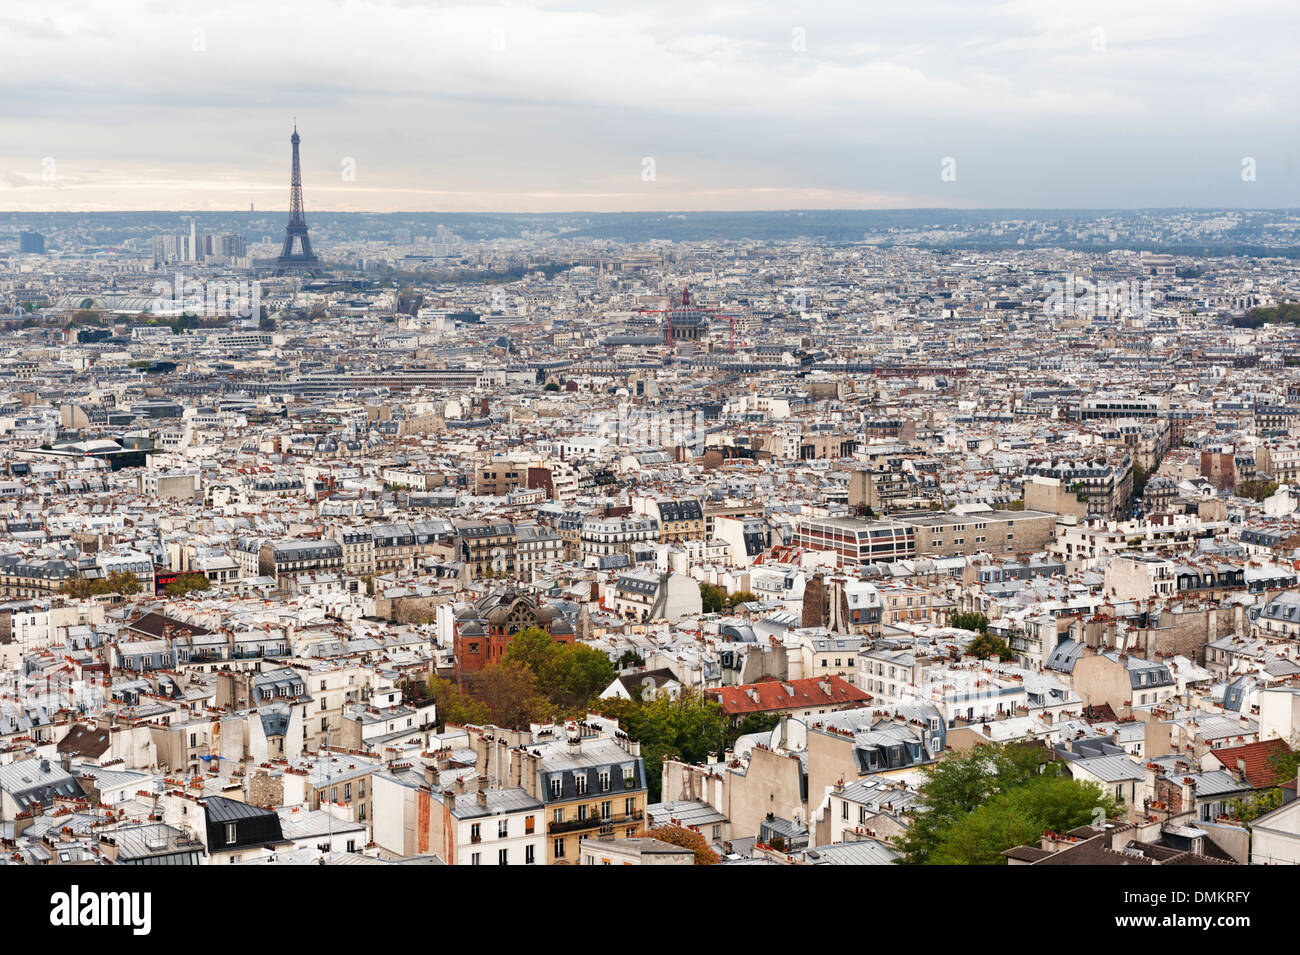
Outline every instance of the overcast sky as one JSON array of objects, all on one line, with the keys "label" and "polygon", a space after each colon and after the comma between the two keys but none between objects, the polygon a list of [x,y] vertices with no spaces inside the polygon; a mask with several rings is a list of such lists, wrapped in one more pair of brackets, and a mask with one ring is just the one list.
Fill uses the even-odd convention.
[{"label": "overcast sky", "polygon": [[[299,121],[307,210],[592,211],[952,206],[964,207],[1300,206],[1299,3],[1190,0],[1059,0],[775,3],[613,2],[450,3],[355,0],[183,2],[3,0],[0,20],[0,209],[286,209],[291,125]],[[1245,159],[1253,159],[1254,181],[1242,178]]]}]

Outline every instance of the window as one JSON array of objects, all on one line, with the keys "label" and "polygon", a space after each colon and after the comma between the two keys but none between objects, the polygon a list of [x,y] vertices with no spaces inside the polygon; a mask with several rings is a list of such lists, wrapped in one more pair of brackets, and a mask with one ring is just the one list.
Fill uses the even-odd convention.
[{"label": "window", "polygon": [[471,841],[476,843],[481,841],[481,826],[478,822],[471,825]]},{"label": "window", "polygon": [[550,780],[551,794],[552,798],[560,798],[562,782],[559,777],[555,777]]},{"label": "window", "polygon": [[525,834],[533,834],[535,827],[535,818],[532,814],[525,817]]},{"label": "window", "polygon": [[228,846],[236,842],[237,827],[235,823],[227,823],[225,827],[225,840]]},{"label": "window", "polygon": [[611,801],[603,801],[601,804],[601,816],[602,820],[607,820],[611,818],[612,814],[612,805]]},{"label": "window", "polygon": [[564,858],[565,854],[565,840],[562,838],[558,838],[554,840],[553,849],[554,857],[557,859]]},{"label": "window", "polygon": [[574,773],[575,785],[577,794],[581,795],[587,793],[587,778],[585,773]]},{"label": "window", "polygon": [[577,817],[578,821],[582,821],[586,820],[588,813],[588,808],[585,804],[579,806],[577,812]]},{"label": "window", "polygon": [[630,816],[635,812],[635,798],[630,797],[625,799],[625,815]]},{"label": "window", "polygon": [[530,844],[525,847],[525,864],[534,864],[535,858],[534,846]]},{"label": "window", "polygon": [[508,848],[501,848],[498,853],[498,865],[508,865]]},{"label": "window", "polygon": [[599,779],[601,791],[604,792],[609,790],[610,782],[610,774],[608,770],[601,770],[599,773]]},{"label": "window", "polygon": [[471,855],[471,865],[477,866],[481,864],[481,853],[476,852]]},{"label": "window", "polygon": [[509,822],[507,818],[502,817],[498,822],[498,838],[506,838],[508,835]]}]

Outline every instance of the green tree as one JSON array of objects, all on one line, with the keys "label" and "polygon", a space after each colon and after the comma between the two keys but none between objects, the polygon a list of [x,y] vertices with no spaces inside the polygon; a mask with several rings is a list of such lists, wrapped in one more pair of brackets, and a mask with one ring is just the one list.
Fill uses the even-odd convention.
[{"label": "green tree", "polygon": [[745,603],[754,602],[758,599],[751,591],[738,591],[731,594],[726,597],[726,604],[729,609],[734,609],[738,604]]},{"label": "green tree", "polygon": [[194,591],[207,591],[210,587],[210,581],[204,574],[188,572],[182,574],[164,587],[165,594],[169,596],[182,596]]},{"label": "green tree", "polygon": [[1044,831],[1064,832],[1095,822],[1114,817],[1118,810],[1115,800],[1093,783],[1083,783],[1064,776],[1039,776],[1021,785],[996,794],[943,833],[928,862],[932,864],[957,865],[997,865],[1006,862],[1001,852],[1019,845],[1038,842]]},{"label": "green tree", "polygon": [[1236,492],[1238,496],[1244,497],[1257,502],[1261,502],[1275,493],[1279,487],[1278,482],[1266,482],[1259,480],[1244,481],[1237,486]]},{"label": "green tree", "polygon": [[1132,470],[1132,494],[1135,499],[1141,497],[1145,489],[1149,476],[1147,469],[1140,464],[1134,462]]},{"label": "green tree", "polygon": [[484,667],[469,680],[473,697],[487,706],[492,722],[501,726],[517,729],[526,728],[529,723],[545,719],[548,715],[549,703],[539,689],[536,675],[524,664],[514,661],[504,661]]},{"label": "green tree", "polygon": [[780,722],[780,716],[776,714],[769,714],[753,713],[745,716],[733,727],[728,731],[727,748],[732,748],[737,740],[742,736],[757,733],[771,732]]},{"label": "green tree", "polygon": [[491,714],[487,704],[466,695],[452,681],[434,676],[428,680],[426,688],[426,698],[432,698],[435,702],[437,718],[444,727],[448,724],[483,724],[491,722]]},{"label": "green tree", "polygon": [[503,657],[503,663],[516,663],[528,669],[536,678],[538,686],[544,688],[545,697],[561,715],[580,715],[591,701],[613,681],[617,673],[607,655],[585,644],[557,644],[544,629],[528,626],[515,634]]},{"label": "green tree", "polygon": [[128,596],[141,592],[141,584],[137,575],[130,571],[110,571],[106,576],[92,579],[78,576],[69,581],[64,590],[69,596],[79,599],[84,599],[94,596],[114,594]]},{"label": "green tree", "polygon": [[[1228,806],[1228,814],[1247,824],[1259,817],[1283,805],[1284,794],[1280,785],[1260,790],[1246,797],[1230,800]],[[1290,781],[1295,780],[1300,769],[1300,750],[1288,750],[1272,754],[1267,761],[1276,778],[1281,781]]]},{"label": "green tree", "polygon": [[564,712],[585,711],[590,703],[613,682],[617,674],[613,665],[606,654],[585,644],[575,644],[567,646],[562,646],[549,675],[550,682],[546,684],[548,698]]},{"label": "green tree", "polygon": [[540,627],[531,626],[520,630],[513,635],[503,656],[503,660],[517,662],[529,667],[541,681],[546,682],[551,678],[551,671],[558,655],[559,647],[548,632]]},{"label": "green tree", "polygon": [[1015,658],[1015,653],[1003,639],[984,631],[967,645],[967,652],[981,660],[986,660],[994,656],[1003,661],[1008,661]]},{"label": "green tree", "polygon": [[729,722],[719,703],[695,691],[684,692],[677,700],[662,695],[649,700],[602,699],[593,704],[598,713],[606,717],[617,720],[621,729],[640,742],[651,801],[659,801],[661,792],[662,763],[665,757],[696,763],[704,763],[710,753],[721,753],[728,743]]},{"label": "green tree", "polygon": [[894,842],[902,856],[902,864],[926,864],[950,829],[998,793],[1015,789],[1042,775],[1060,773],[1055,764],[1047,762],[1048,753],[1043,747],[1029,744],[994,744],[976,747],[964,753],[949,755],[923,768],[925,779],[918,790],[924,808],[915,814],[912,827]]},{"label": "green tree", "polygon": [[1245,797],[1229,800],[1226,809],[1227,815],[1233,816],[1243,824],[1247,824],[1283,805],[1283,793],[1279,787],[1268,788]]},{"label": "green tree", "polygon": [[138,594],[141,590],[141,582],[135,573],[131,571],[110,571],[104,581],[106,590],[102,592],[124,595],[131,595]]},{"label": "green tree", "polygon": [[727,595],[725,590],[718,586],[702,582],[699,586],[702,602],[702,613],[723,613],[727,608]]},{"label": "green tree", "polygon": [[955,628],[981,633],[987,632],[989,622],[987,616],[978,612],[957,612],[950,617],[950,625]]},{"label": "green tree", "polygon": [[645,667],[645,659],[635,651],[631,649],[626,649],[620,656],[617,662],[617,667],[621,669]]},{"label": "green tree", "polygon": [[92,581],[85,577],[79,575],[68,580],[63,587],[63,592],[68,596],[74,599],[86,599],[92,596]]}]

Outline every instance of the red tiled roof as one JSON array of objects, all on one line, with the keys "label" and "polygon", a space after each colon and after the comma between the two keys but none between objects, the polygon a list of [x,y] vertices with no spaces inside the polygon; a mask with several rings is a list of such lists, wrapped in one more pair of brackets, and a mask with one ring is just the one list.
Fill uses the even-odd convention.
[{"label": "red tiled roof", "polygon": [[1273,756],[1291,752],[1285,742],[1279,739],[1272,739],[1211,751],[1227,770],[1237,770],[1239,760],[1244,760],[1244,775],[1246,780],[1253,788],[1260,789],[1278,785],[1284,781],[1269,763]]},{"label": "red tiled roof", "polygon": [[799,709],[816,706],[833,706],[838,707],[869,702],[873,698],[835,674],[826,677],[803,679],[783,682],[769,681],[753,684],[720,688],[708,691],[717,697],[727,715],[738,715]]}]

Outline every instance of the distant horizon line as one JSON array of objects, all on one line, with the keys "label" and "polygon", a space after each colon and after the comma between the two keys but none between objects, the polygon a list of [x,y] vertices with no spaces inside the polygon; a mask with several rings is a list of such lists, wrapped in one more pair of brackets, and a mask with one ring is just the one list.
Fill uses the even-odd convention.
[{"label": "distant horizon line", "polygon": [[[784,213],[813,214],[840,213],[911,212],[983,213],[1000,212],[1205,212],[1300,213],[1300,206],[1237,206],[1189,205],[1185,206],[896,206],[812,208],[806,207],[736,209],[588,210],[513,211],[509,210],[448,210],[308,209],[306,214],[391,215],[512,216],[708,215],[746,215]],[[0,215],[174,214],[191,216],[237,214],[288,213],[287,203],[285,208],[259,209],[112,209],[48,210],[0,209]]]}]

